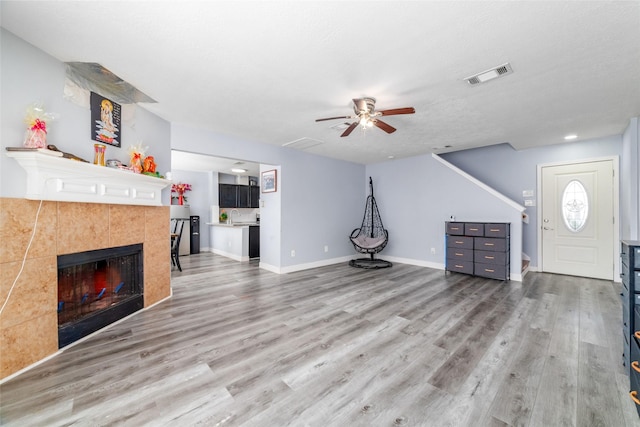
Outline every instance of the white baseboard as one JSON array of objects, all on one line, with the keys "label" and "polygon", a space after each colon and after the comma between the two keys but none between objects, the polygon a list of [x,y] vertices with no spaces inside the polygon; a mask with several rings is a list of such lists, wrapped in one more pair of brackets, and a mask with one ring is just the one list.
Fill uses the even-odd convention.
[{"label": "white baseboard", "polygon": [[444,263],[437,263],[421,260],[412,259],[399,257],[389,256],[383,256],[378,257],[381,259],[396,263],[412,265],[442,270],[446,269]]},{"label": "white baseboard", "polygon": [[[363,256],[347,256],[345,257],[335,258],[331,259],[279,268],[262,262],[260,264],[260,268],[270,271],[277,274],[284,274],[341,263],[347,263],[353,259],[360,258]],[[437,263],[420,260],[389,256],[382,256],[379,258],[395,263],[413,265],[441,270],[445,270],[445,265],[441,263]],[[523,278],[523,274],[515,274],[511,273],[510,280],[515,281],[522,282]]]},{"label": "white baseboard", "polygon": [[249,257],[247,256],[239,256],[235,254],[226,252],[218,249],[213,249],[209,252],[219,255],[238,261],[249,261]]},{"label": "white baseboard", "polygon": [[356,258],[353,256],[346,256],[344,257],[334,258],[330,259],[322,260],[309,263],[295,265],[283,267],[278,267],[270,265],[260,262],[259,267],[278,274],[284,274],[316,268],[331,265],[342,263],[348,263],[350,260]]},{"label": "white baseboard", "polygon": [[[426,267],[435,269],[444,270],[445,268],[445,264],[441,263],[428,262],[428,261],[412,259],[398,257],[388,256],[382,256],[381,258],[389,261],[404,264]],[[523,278],[523,275],[519,273],[510,273],[510,281],[515,281],[522,282]]]}]

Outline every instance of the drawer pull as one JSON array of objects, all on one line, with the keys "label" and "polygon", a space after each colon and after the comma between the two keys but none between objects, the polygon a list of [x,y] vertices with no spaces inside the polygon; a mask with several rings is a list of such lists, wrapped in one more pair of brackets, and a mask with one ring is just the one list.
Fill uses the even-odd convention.
[{"label": "drawer pull", "polygon": [[479,229],[477,228],[470,228],[470,231],[479,231]]},{"label": "drawer pull", "polygon": [[460,253],[456,253],[453,255],[458,256],[464,256],[464,254]]},{"label": "drawer pull", "polygon": [[485,256],[485,259],[489,259],[492,260],[496,258],[493,256]]},{"label": "drawer pull", "polygon": [[461,228],[457,227],[449,227],[453,230],[458,230]]},{"label": "drawer pull", "polygon": [[640,373],[640,365],[638,361],[634,361],[631,363],[631,367],[637,372]]},{"label": "drawer pull", "polygon": [[459,268],[464,268],[464,266],[462,265],[454,265],[454,267]]},{"label": "drawer pull", "polygon": [[491,229],[488,231],[493,232],[498,232],[501,230],[499,229]]},{"label": "drawer pull", "polygon": [[635,338],[639,339],[640,341],[640,331],[636,331],[634,334]]},{"label": "drawer pull", "polygon": [[485,268],[484,271],[487,272],[494,273],[495,271],[496,270],[490,269]]},{"label": "drawer pull", "polygon": [[494,246],[494,243],[484,243],[485,246]]},{"label": "drawer pull", "polygon": [[462,244],[465,242],[461,241],[455,241],[455,244]]},{"label": "drawer pull", "polygon": [[637,396],[638,392],[634,390],[635,391],[631,391],[629,394],[631,398],[634,402],[635,404],[640,406],[640,400]]}]

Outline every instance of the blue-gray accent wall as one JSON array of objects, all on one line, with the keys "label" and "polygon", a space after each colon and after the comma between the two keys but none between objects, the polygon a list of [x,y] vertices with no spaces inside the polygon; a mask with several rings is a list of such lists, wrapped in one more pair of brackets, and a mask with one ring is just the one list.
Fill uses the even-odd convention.
[{"label": "blue-gray accent wall", "polygon": [[[572,162],[583,159],[587,160],[597,158],[614,156],[619,157],[623,155],[622,135],[516,151],[509,143],[443,154],[443,158],[516,201],[524,205],[523,190],[534,190],[534,195],[538,196],[537,179],[537,166],[543,164],[561,162]],[[531,220],[523,228],[523,251],[531,257],[531,266],[535,268],[539,265],[537,257],[538,250],[537,231],[537,206],[525,210]],[[630,165],[621,168],[620,173],[621,194],[623,189],[633,184],[628,181]],[[621,210],[621,222],[628,224],[632,214],[628,209],[625,213]],[[635,213],[637,218],[637,207]]]}]

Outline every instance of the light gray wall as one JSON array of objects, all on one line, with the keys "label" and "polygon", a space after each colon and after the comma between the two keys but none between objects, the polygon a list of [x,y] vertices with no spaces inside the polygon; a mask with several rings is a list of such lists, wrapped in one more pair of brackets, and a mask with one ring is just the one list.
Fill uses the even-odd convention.
[{"label": "light gray wall", "polygon": [[[65,71],[64,64],[4,29],[0,29],[1,63],[0,86],[1,90],[0,133],[0,149],[3,154],[6,146],[22,146],[26,126],[23,121],[27,107],[34,102],[42,102],[46,111],[57,114],[58,118],[48,124],[47,143],[56,145],[60,150],[72,153],[92,163],[94,155],[94,143],[91,139],[91,125],[90,110],[63,99],[65,80]],[[159,171],[163,173],[170,169],[170,127],[168,122],[138,107],[132,119],[123,122],[122,148],[107,146],[106,159],[117,159],[129,164],[128,147],[139,142],[149,147],[147,154],[154,156]],[[24,197],[26,189],[26,173],[14,160],[2,154],[0,158],[0,197]],[[169,204],[169,189],[165,189],[162,196],[163,204]]]},{"label": "light gray wall", "polygon": [[[261,209],[261,262],[277,262],[276,267],[283,268],[315,263],[336,258],[354,255],[354,251],[347,238],[351,230],[359,225],[366,196],[362,190],[365,177],[365,167],[358,164],[330,159],[301,151],[253,141],[248,141],[202,129],[198,129],[174,123],[171,128],[172,149],[231,158],[274,166],[261,168],[265,170],[278,168],[278,193],[263,195],[269,205]],[[269,242],[280,241],[279,253],[268,259]],[[279,209],[280,227],[272,223],[274,216],[262,209]],[[324,246],[329,246],[329,252],[324,253]],[[291,258],[292,249],[297,254]]]},{"label": "light gray wall", "polygon": [[[187,200],[186,204],[190,206],[190,216],[200,216],[200,249],[204,250],[208,249],[210,229],[206,224],[210,219],[211,213],[210,204],[210,185],[211,173],[205,172],[200,172],[176,170],[172,170],[172,179],[173,183],[186,183],[191,184],[193,190],[185,193]],[[185,233],[190,230],[185,229]]]},{"label": "light gray wall", "polygon": [[[366,171],[367,175],[372,177],[374,185],[374,193],[384,226],[389,232],[389,243],[383,252],[379,254],[380,258],[391,257],[417,264],[438,267],[444,267],[445,223],[453,215],[457,221],[500,222],[511,223],[511,243],[512,249],[511,266],[512,276],[520,273],[522,240],[521,236],[522,224],[520,212],[501,200],[481,189],[475,184],[433,158],[430,154],[391,161],[367,166]],[[435,254],[431,254],[431,248],[435,249]]]},{"label": "light gray wall", "polygon": [[[128,162],[127,148],[139,142],[150,147],[147,154],[154,155],[160,173],[170,170],[170,148],[278,166],[280,224],[270,232],[281,244],[271,259],[279,268],[314,263],[355,254],[346,236],[361,223],[367,191],[367,177],[371,174],[380,186],[379,200],[384,223],[390,228],[392,239],[387,249],[394,256],[440,263],[442,258],[430,254],[430,247],[442,247],[442,223],[453,214],[463,221],[462,211],[474,201],[468,198],[460,205],[453,186],[450,192],[434,191],[442,186],[446,175],[441,166],[433,166],[429,155],[368,166],[339,161],[255,141],[243,141],[235,137],[169,123],[142,108],[137,108],[132,119],[124,122],[122,148],[108,146],[106,157]],[[93,142],[90,138],[90,111],[63,99],[65,75],[64,64],[1,28],[0,96],[0,148],[21,145],[26,126],[22,123],[26,109],[32,102],[41,101],[47,110],[60,116],[48,126],[48,142],[88,160],[93,160]],[[536,189],[536,164],[622,154],[621,206],[623,237],[637,238],[640,227],[638,216],[640,193],[638,186],[638,120],[621,136],[516,152],[506,145],[502,145],[447,154],[444,158],[518,202],[522,202],[521,192],[525,189]],[[2,155],[0,159],[0,197],[23,197],[26,189],[26,173],[14,160]],[[528,209],[532,224],[524,226],[524,251],[536,258],[535,209]],[[210,205],[217,202],[217,178],[209,176],[210,190]],[[492,214],[480,203],[469,220]],[[163,191],[163,203],[169,205],[169,189]],[[425,230],[416,237],[413,231],[417,224]],[[291,259],[290,250],[296,250],[296,257]],[[210,218],[208,209],[201,217]],[[324,254],[325,244],[331,250]]]},{"label": "light gray wall", "polygon": [[[622,155],[622,135],[608,137],[591,140],[516,151],[508,143],[486,147],[443,154],[443,158],[519,203],[524,204],[522,190],[534,190],[537,197],[539,189],[537,187],[537,166],[541,164]],[[531,257],[531,267],[538,267],[537,252],[537,206],[527,208],[526,212],[530,218],[530,222],[523,227],[524,236],[523,245],[523,251]]]}]

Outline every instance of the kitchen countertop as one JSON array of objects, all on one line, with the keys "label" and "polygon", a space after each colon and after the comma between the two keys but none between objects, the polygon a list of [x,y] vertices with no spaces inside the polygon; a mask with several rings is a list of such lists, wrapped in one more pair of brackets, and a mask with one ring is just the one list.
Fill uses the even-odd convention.
[{"label": "kitchen countertop", "polygon": [[259,223],[206,223],[206,225],[215,226],[225,227],[238,228],[253,226],[258,226],[261,224]]}]

